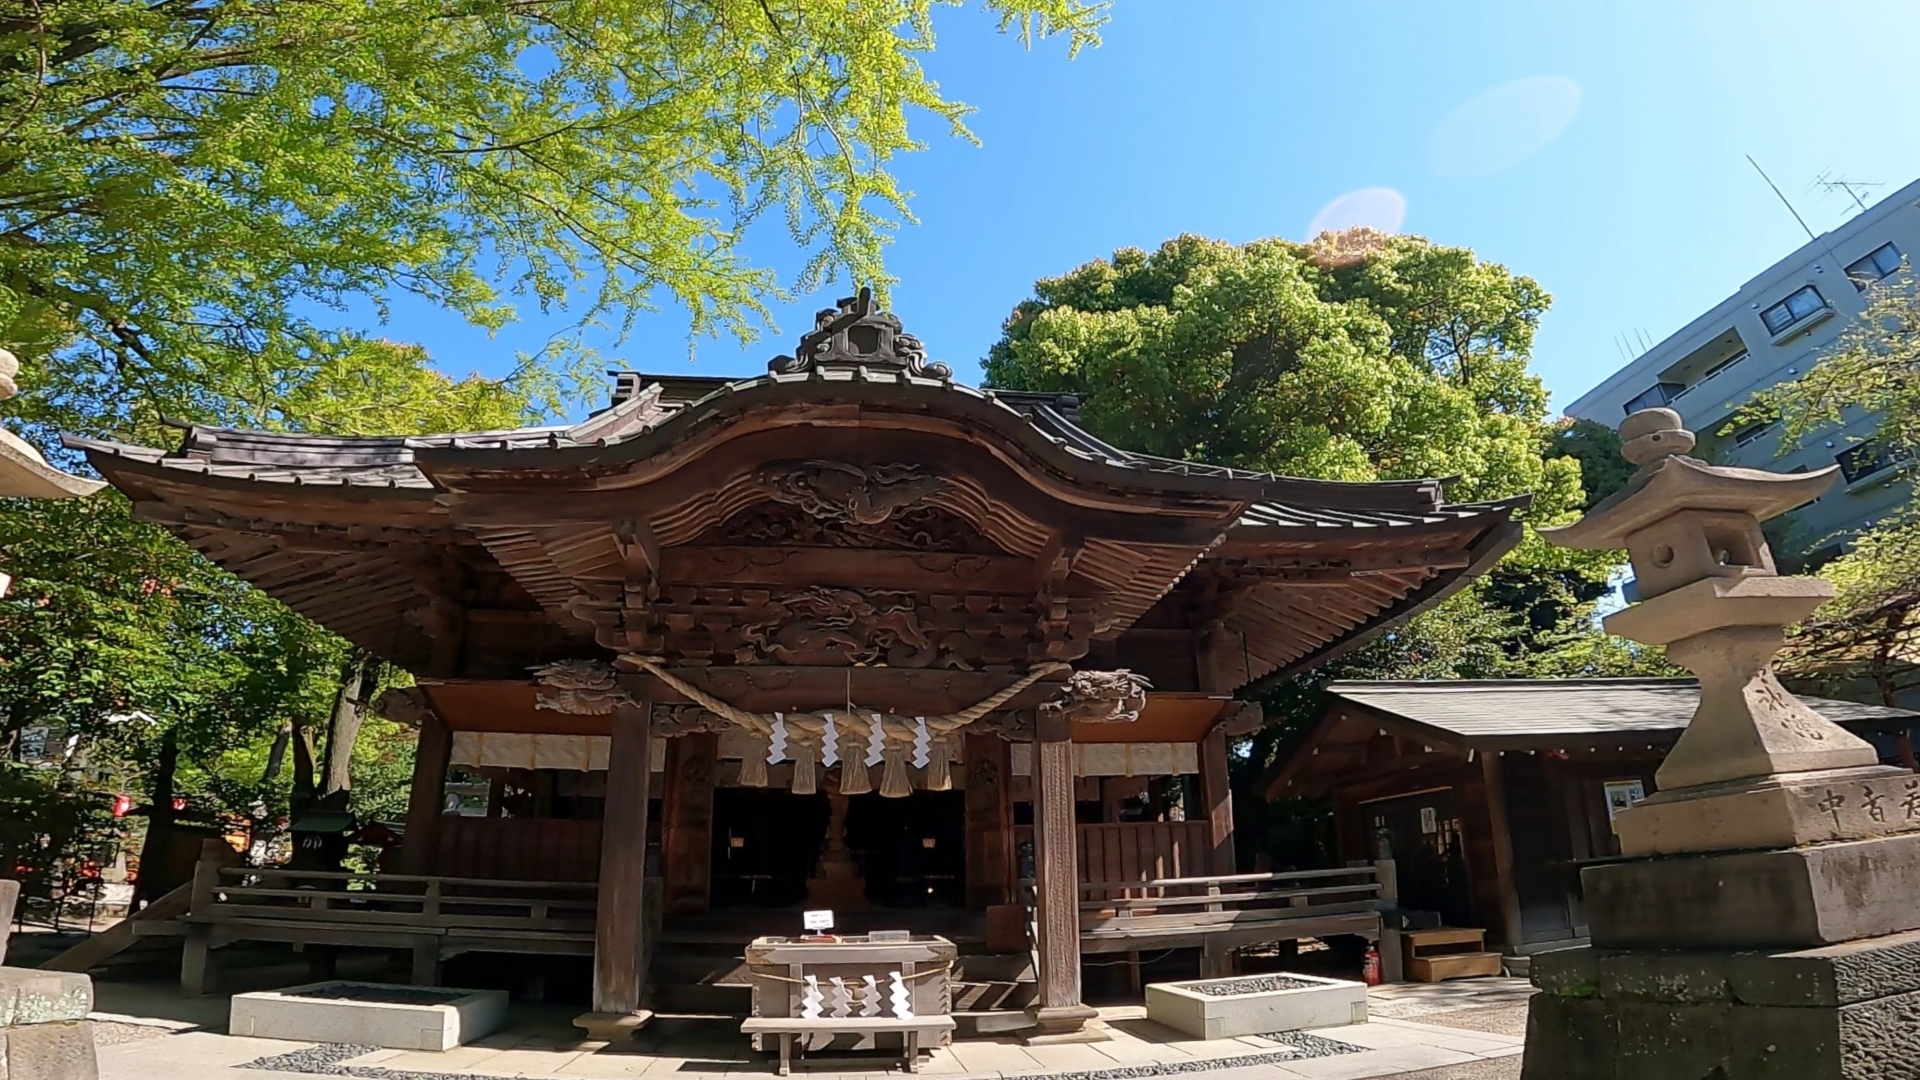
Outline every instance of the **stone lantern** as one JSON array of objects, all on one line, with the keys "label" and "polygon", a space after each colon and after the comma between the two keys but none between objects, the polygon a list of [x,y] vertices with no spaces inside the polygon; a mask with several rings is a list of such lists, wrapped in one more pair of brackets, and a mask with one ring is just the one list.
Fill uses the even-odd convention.
[{"label": "stone lantern", "polygon": [[1628,551],[1643,600],[1605,619],[1609,632],[1657,646],[1700,678],[1700,703],[1690,723],[1656,773],[1657,793],[1615,817],[1623,859],[1597,861],[1580,871],[1592,945],[1535,956],[1524,1072],[1526,1080],[1572,1078],[1864,1078],[1920,1076],[1920,1042],[1910,1035],[1920,1007],[1920,845],[1920,776],[1879,764],[1873,747],[1817,714],[1783,687],[1772,670],[1785,631],[1834,594],[1825,580],[1778,575],[1759,524],[1822,494],[1837,469],[1795,475],[1713,466],[1687,456],[1695,441],[1671,409],[1633,413],[1622,425],[1623,453],[1637,469],[1624,488],[1572,525],[1541,531],[1550,542],[1574,548]]},{"label": "stone lantern", "polygon": [[[4,428],[0,428],[0,497],[67,498],[89,495],[101,489],[104,482],[76,477],[54,468],[29,444]],[[10,399],[18,393],[15,379],[18,369],[18,359],[5,349],[0,349],[0,400]]]},{"label": "stone lantern", "polygon": [[[1630,415],[1620,428],[1625,457],[1639,467],[1625,487],[1573,525],[1541,532],[1552,543],[1582,549],[1627,549],[1643,600],[1605,619],[1606,630],[1639,642],[1666,647],[1669,658],[1699,676],[1702,696],[1694,718],[1655,775],[1661,792],[1617,819],[1623,854],[1638,855],[1788,845],[1900,831],[1911,823],[1872,810],[1900,800],[1911,774],[1880,766],[1873,747],[1805,706],[1779,683],[1772,666],[1787,628],[1834,595],[1832,586],[1820,578],[1779,576],[1759,523],[1817,497],[1831,485],[1838,467],[1795,475],[1713,466],[1686,456],[1695,441],[1671,409],[1649,409]],[[1867,785],[1880,799],[1846,797],[1834,807],[1827,790],[1839,782]]]}]

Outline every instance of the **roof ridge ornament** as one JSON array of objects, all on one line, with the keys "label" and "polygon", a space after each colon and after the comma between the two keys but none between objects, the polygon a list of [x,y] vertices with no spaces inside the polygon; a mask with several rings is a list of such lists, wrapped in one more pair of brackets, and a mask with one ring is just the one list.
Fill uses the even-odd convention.
[{"label": "roof ridge ornament", "polygon": [[901,321],[893,314],[875,309],[871,288],[862,287],[857,296],[839,299],[836,307],[816,312],[814,329],[801,337],[794,356],[776,356],[767,367],[777,375],[865,367],[898,369],[907,375],[951,381],[952,369],[945,363],[928,361],[924,344],[915,336],[904,332]]}]

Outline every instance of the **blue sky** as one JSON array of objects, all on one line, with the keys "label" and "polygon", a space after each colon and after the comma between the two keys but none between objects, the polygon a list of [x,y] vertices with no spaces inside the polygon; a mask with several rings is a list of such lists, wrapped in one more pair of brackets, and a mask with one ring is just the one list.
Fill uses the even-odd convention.
[{"label": "blue sky", "polygon": [[[1030,284],[1125,246],[1151,247],[1183,231],[1243,242],[1268,235],[1304,239],[1318,212],[1349,192],[1386,188],[1405,202],[1400,230],[1471,249],[1539,280],[1556,298],[1536,342],[1535,363],[1561,408],[1625,361],[1616,338],[1663,338],[1805,241],[1804,233],[1745,159],[1753,154],[1817,232],[1839,223],[1853,207],[1844,195],[1810,188],[1821,174],[1877,183],[1869,202],[1920,175],[1920,104],[1904,87],[1920,34],[1920,4],[1908,2],[1800,3],[1624,0],[1608,4],[1250,0],[1117,0],[1103,46],[1068,63],[1057,41],[1024,51],[973,9],[943,12],[939,48],[926,63],[947,94],[979,109],[971,123],[983,146],[952,140],[932,117],[919,118],[929,149],[898,163],[920,224],[904,228],[890,251],[895,311],[963,381],[978,381],[978,361]],[[608,352],[640,370],[733,375],[759,373],[844,286],[777,308],[778,331],[749,346],[703,339],[689,361],[683,312],[644,314],[633,336]],[[382,334],[424,344],[447,371],[503,373],[515,348],[535,348],[564,322],[531,320],[492,337],[417,303],[400,306]],[[790,271],[796,261],[779,222],[768,221],[750,247],[760,262]],[[1462,176],[1460,161],[1508,160],[1495,172]],[[1396,208],[1391,194],[1361,200],[1376,215]]]}]

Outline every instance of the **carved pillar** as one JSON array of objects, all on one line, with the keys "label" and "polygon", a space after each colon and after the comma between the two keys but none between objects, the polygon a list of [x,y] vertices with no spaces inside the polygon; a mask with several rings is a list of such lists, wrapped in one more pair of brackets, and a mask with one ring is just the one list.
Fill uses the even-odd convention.
[{"label": "carved pillar", "polygon": [[1036,723],[1032,775],[1034,820],[1039,977],[1038,1000],[1031,1012],[1036,1027],[1027,1042],[1088,1041],[1108,1038],[1103,1032],[1086,1030],[1085,1024],[1096,1012],[1082,1003],[1079,937],[1079,887],[1072,724],[1133,722],[1146,705],[1146,680],[1127,671],[1077,671],[1068,678],[1061,697],[1039,707]]},{"label": "carved pillar", "polygon": [[574,1021],[595,1038],[615,1038],[631,1033],[651,1018],[640,1006],[646,982],[646,956],[644,898],[649,787],[650,707],[647,702],[622,702],[615,706],[606,789],[597,906],[593,990],[593,1012]]},{"label": "carved pillar", "polygon": [[436,871],[441,818],[445,807],[445,785],[451,756],[452,732],[436,712],[426,711],[420,715],[416,757],[401,852],[402,871],[412,874],[431,874]]},{"label": "carved pillar", "polygon": [[1227,731],[1216,725],[1199,744],[1200,787],[1201,799],[1208,816],[1212,852],[1210,873],[1218,875],[1237,873],[1232,794],[1229,781],[1227,753]]},{"label": "carved pillar", "polygon": [[714,798],[714,772],[717,761],[718,735],[704,732],[666,739],[667,753],[663,799],[662,844],[661,860],[666,914],[701,913],[709,908],[711,877],[711,838]]},{"label": "carved pillar", "polygon": [[1037,1030],[1028,1042],[1077,1040],[1086,1037],[1085,1022],[1097,1013],[1082,1003],[1078,912],[1079,892],[1075,812],[1074,768],[1069,720],[1064,712],[1044,709],[1039,717],[1034,745],[1032,776],[1037,916],[1038,1000],[1031,1012]]},{"label": "carved pillar", "polygon": [[992,734],[968,733],[965,743],[966,894],[969,908],[979,910],[1009,902],[1013,859],[1010,743]]}]

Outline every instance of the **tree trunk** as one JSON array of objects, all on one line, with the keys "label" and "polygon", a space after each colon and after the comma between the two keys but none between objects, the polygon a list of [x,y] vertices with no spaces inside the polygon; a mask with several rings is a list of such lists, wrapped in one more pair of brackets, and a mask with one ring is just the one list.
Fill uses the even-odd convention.
[{"label": "tree trunk", "polygon": [[132,905],[135,910],[170,891],[178,883],[171,881],[168,871],[174,820],[175,779],[179,755],[178,734],[170,727],[164,734],[158,762],[152,780],[147,830],[141,851],[139,871],[135,886]]},{"label": "tree trunk", "polygon": [[290,818],[296,821],[308,811],[316,800],[314,737],[312,727],[296,722],[292,724],[291,745],[293,753],[293,769],[292,786],[289,800]]},{"label": "tree trunk", "polygon": [[278,731],[271,745],[260,783],[264,786],[270,785],[276,781],[284,766],[286,755],[293,737],[294,725],[292,721],[287,721]]},{"label": "tree trunk", "polygon": [[322,797],[350,790],[352,752],[371,697],[378,680],[380,661],[369,654],[357,653],[349,662],[337,693],[328,729]]}]

